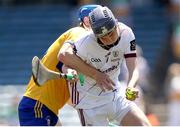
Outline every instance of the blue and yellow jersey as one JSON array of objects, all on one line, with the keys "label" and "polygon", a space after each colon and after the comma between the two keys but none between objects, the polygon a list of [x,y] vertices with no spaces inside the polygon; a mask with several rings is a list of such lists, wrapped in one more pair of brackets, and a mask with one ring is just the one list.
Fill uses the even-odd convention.
[{"label": "blue and yellow jersey", "polygon": [[[29,82],[25,93],[24,96],[31,98],[40,102],[45,105],[56,114],[58,114],[58,110],[63,107],[66,102],[67,102],[69,98],[69,94],[68,87],[66,84],[66,80],[62,79],[56,79],[50,80],[47,82],[41,87],[36,86],[36,85],[32,77],[31,78]],[[68,40],[75,41],[87,32],[84,28],[80,27],[76,27],[67,31],[63,34],[51,45],[47,51],[47,52],[41,60],[44,65],[51,70],[58,72],[59,72],[59,62],[57,58],[58,53],[64,42]]]}]

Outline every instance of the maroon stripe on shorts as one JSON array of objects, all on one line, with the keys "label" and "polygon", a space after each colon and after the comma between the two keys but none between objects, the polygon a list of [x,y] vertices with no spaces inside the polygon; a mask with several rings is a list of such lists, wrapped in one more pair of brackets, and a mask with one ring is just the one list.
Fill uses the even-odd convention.
[{"label": "maroon stripe on shorts", "polygon": [[75,95],[74,100],[74,104],[78,104],[76,103],[77,99],[77,83],[75,81],[74,86],[75,86],[74,89],[74,93]]},{"label": "maroon stripe on shorts", "polygon": [[79,113],[82,126],[86,126],[85,121],[84,114],[83,113],[83,109],[79,109]]},{"label": "maroon stripe on shorts", "polygon": [[79,92],[77,90],[77,103],[76,104],[80,103],[79,102]]},{"label": "maroon stripe on shorts", "polygon": [[72,95],[71,100],[74,105],[73,99],[74,101],[74,86],[71,82],[70,85],[71,83],[70,87],[71,85],[71,91]]}]

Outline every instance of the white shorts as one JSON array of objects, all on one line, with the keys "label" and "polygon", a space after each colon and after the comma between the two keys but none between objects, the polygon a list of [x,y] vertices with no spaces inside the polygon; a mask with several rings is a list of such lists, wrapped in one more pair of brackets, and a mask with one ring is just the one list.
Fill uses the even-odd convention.
[{"label": "white shorts", "polygon": [[125,98],[120,96],[115,101],[111,101],[111,102],[101,106],[90,109],[79,109],[78,111],[82,125],[85,126],[105,126],[109,125],[109,122],[112,121],[116,120],[117,121],[120,123],[120,122],[123,118],[132,108],[132,106],[136,106],[135,102],[129,101]]}]

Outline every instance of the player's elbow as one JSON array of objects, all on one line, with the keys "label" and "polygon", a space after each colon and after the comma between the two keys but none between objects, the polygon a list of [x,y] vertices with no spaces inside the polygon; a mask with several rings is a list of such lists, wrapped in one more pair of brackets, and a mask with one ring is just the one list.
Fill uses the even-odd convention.
[{"label": "player's elbow", "polygon": [[65,52],[61,53],[61,51],[58,55],[58,60],[64,63],[65,60],[66,62],[66,54],[68,53]]},{"label": "player's elbow", "polygon": [[68,52],[61,52],[63,53],[59,53],[58,56],[58,60],[63,63],[67,65],[68,65],[70,53]]}]

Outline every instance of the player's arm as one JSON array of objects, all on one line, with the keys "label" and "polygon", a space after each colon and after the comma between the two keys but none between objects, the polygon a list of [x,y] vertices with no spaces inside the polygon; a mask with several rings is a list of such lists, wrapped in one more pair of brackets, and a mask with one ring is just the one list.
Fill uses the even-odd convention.
[{"label": "player's arm", "polygon": [[138,69],[137,71],[136,66],[136,57],[131,57],[133,58],[126,58],[126,63],[128,70],[129,74],[128,81],[128,85],[126,86],[130,87],[135,88],[139,77]]},{"label": "player's arm", "polygon": [[73,45],[71,43],[68,42],[64,43],[64,44],[60,50],[58,54],[58,59],[67,66],[68,66],[78,71],[79,72],[81,72],[85,74],[90,77],[95,78],[96,78],[96,73],[98,73],[96,69],[88,65],[80,58],[76,55],[74,53],[73,49]]},{"label": "player's arm", "polygon": [[138,99],[138,89],[135,88],[139,77],[139,75],[138,71],[136,67],[136,57],[131,57],[133,58],[126,58],[126,63],[129,74],[127,87],[126,92],[126,97],[127,99],[132,101],[136,99],[137,97]]},{"label": "player's arm", "polygon": [[124,55],[128,71],[129,74],[127,87],[126,92],[126,98],[130,100],[135,100],[138,96],[138,91],[135,87],[137,83],[139,76],[138,69],[137,71],[136,64],[136,56],[137,58],[136,51],[136,42],[134,34],[132,30],[130,29],[126,29],[125,33],[122,35],[126,37],[125,49],[125,53]]},{"label": "player's arm", "polygon": [[107,90],[112,90],[113,88],[114,82],[113,84],[112,80],[108,77],[109,76],[97,70],[93,67],[86,63],[79,57],[76,55],[75,54],[73,48],[74,48],[72,44],[67,42],[65,43],[64,44],[60,50],[58,54],[58,59],[67,66],[76,70],[79,72],[83,73],[83,74],[88,76],[94,79],[101,88],[102,90],[109,89]]}]

